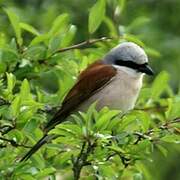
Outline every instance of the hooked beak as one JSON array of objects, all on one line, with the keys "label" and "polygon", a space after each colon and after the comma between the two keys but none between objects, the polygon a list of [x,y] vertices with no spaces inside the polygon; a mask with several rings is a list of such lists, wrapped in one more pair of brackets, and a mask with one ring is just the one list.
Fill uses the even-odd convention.
[{"label": "hooked beak", "polygon": [[139,71],[148,75],[154,75],[154,73],[151,67],[147,64],[143,65],[145,66],[142,66],[138,69]]}]

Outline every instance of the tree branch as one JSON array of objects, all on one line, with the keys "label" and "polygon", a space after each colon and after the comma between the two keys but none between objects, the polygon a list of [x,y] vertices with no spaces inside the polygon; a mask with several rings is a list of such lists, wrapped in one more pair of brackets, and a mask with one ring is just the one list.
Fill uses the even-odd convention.
[{"label": "tree branch", "polygon": [[77,158],[76,159],[72,158],[73,167],[74,179],[74,180],[78,180],[80,176],[82,168],[85,166],[90,165],[91,163],[87,161],[88,156],[92,153],[96,145],[96,141],[93,143],[92,144],[89,140],[88,142],[84,141],[82,145],[81,150]]},{"label": "tree branch", "polygon": [[106,41],[108,40],[112,40],[112,38],[108,37],[102,37],[100,38],[87,40],[78,44],[77,44],[67,47],[59,49],[52,53],[51,56],[55,55],[55,54],[71,50],[76,49],[81,49],[89,47],[89,46],[98,42]]}]

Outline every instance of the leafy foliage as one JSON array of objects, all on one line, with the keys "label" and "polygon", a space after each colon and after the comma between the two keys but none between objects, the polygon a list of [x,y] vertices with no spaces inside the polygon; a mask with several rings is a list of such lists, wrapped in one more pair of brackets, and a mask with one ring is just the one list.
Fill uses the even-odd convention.
[{"label": "leafy foliage", "polygon": [[[170,76],[168,72],[163,71],[158,74],[152,83],[145,82],[145,86],[142,90],[135,109],[127,114],[123,116],[120,111],[115,110],[111,110],[105,107],[98,113],[95,108],[96,104],[92,104],[89,108],[87,112],[80,112],[68,118],[70,119],[49,132],[50,133],[59,137],[41,148],[28,162],[20,163],[18,161],[27,150],[35,144],[43,134],[43,127],[47,121],[51,118],[59,106],[68,91],[76,81],[76,78],[80,72],[96,59],[100,58],[111,48],[120,42],[127,40],[133,41],[143,46],[150,56],[160,56],[159,52],[149,47],[137,36],[133,34],[133,30],[150,20],[144,17],[139,17],[126,27],[119,26],[119,30],[108,16],[106,10],[107,2],[103,0],[98,0],[90,10],[88,28],[91,35],[104,24],[108,30],[109,37],[94,39],[88,39],[81,43],[74,45],[74,40],[79,27],[72,24],[70,15],[66,13],[58,15],[46,32],[41,32],[28,23],[22,22],[18,15],[10,8],[6,8],[4,12],[8,17],[15,36],[7,42],[6,38],[0,40],[0,113],[1,117],[0,124],[0,156],[1,160],[0,165],[0,177],[7,179],[42,179],[46,177],[53,179],[60,176],[66,179],[78,179],[80,175],[83,179],[91,179],[95,178],[104,179],[118,179],[122,178],[145,179],[153,179],[146,166],[146,161],[152,161],[152,153],[157,150],[165,156],[168,154],[167,147],[167,143],[176,144],[180,143],[179,129],[180,115],[180,92],[175,94],[169,84]],[[120,0],[115,3],[116,8],[124,13],[126,2],[125,0]],[[26,39],[25,33],[26,33],[32,38]]]}]

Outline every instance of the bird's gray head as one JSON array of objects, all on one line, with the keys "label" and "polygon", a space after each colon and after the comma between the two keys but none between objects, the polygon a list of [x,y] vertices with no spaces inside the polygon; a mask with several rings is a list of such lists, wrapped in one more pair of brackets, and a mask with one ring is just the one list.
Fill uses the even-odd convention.
[{"label": "bird's gray head", "polygon": [[153,71],[152,70],[148,64],[148,58],[145,52],[141,47],[136,44],[132,42],[124,42],[119,45],[113,48],[104,58],[104,62],[108,64],[111,64],[121,66],[125,66],[132,69],[136,70],[138,72],[145,73],[149,75],[153,75]]}]

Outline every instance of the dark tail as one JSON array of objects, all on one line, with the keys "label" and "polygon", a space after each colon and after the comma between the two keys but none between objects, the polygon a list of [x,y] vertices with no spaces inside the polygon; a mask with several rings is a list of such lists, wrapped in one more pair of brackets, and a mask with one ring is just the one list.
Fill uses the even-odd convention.
[{"label": "dark tail", "polygon": [[19,161],[22,162],[28,160],[35,152],[39,150],[39,148],[45,144],[45,143],[49,141],[50,138],[51,140],[51,136],[50,136],[46,134],[29,150],[30,151],[25,154],[25,156]]}]

